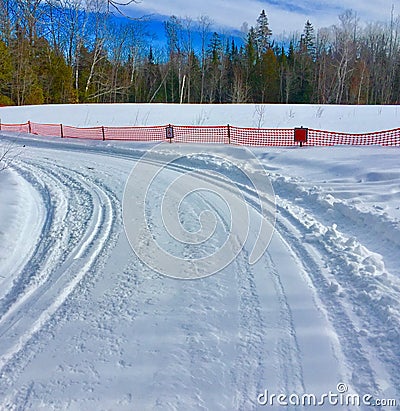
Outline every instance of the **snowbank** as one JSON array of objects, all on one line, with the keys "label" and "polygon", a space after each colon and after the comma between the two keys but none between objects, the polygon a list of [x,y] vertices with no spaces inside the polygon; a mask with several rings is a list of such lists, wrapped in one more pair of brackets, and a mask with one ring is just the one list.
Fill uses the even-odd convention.
[{"label": "snowbank", "polygon": [[396,106],[359,106],[315,105],[289,105],[275,104],[271,105],[239,104],[182,105],[176,104],[84,104],[80,105],[51,105],[12,107],[0,107],[0,121],[4,123],[22,123],[29,120],[40,123],[60,123],[80,127],[88,127],[100,125],[111,126],[136,125],[161,125],[170,123],[178,125],[213,125],[228,124],[244,127],[280,128],[301,126],[330,131],[353,132],[371,132],[396,128],[400,126],[400,108]]}]

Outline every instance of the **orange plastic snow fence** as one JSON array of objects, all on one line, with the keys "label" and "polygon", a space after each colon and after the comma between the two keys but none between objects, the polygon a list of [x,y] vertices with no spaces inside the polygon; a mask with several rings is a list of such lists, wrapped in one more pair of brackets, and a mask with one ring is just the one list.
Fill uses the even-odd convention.
[{"label": "orange plastic snow fence", "polygon": [[[303,128],[286,128],[278,129],[237,127],[228,125],[210,126],[165,125],[157,126],[135,126],[113,127],[102,126],[82,128],[59,124],[42,124],[27,121],[27,123],[15,124],[0,124],[0,131],[27,133],[44,136],[52,136],[64,138],[70,138],[100,140],[115,140],[151,142],[160,142],[165,141],[183,143],[203,143],[226,144],[253,146],[296,146],[300,141],[303,146],[362,145],[400,146],[400,128],[389,130],[366,133],[345,133]],[[165,137],[167,128],[169,131],[168,138]]]}]

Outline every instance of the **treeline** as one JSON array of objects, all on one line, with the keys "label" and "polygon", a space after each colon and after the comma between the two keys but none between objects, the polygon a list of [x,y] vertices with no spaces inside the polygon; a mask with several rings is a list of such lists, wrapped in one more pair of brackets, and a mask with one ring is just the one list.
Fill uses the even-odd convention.
[{"label": "treeline", "polygon": [[354,12],[348,11],[339,16],[339,24],[315,31],[313,25],[307,20],[303,32],[286,41],[274,41],[266,12],[261,12],[254,26],[245,30],[242,41],[213,31],[211,19],[203,16],[196,21],[171,16],[164,24],[166,44],[156,47],[145,21],[117,18],[110,14],[101,0],[47,0],[0,0],[0,105],[56,103],[113,102],[238,103],[395,104],[400,102],[400,18],[392,16],[389,22],[361,24]]}]

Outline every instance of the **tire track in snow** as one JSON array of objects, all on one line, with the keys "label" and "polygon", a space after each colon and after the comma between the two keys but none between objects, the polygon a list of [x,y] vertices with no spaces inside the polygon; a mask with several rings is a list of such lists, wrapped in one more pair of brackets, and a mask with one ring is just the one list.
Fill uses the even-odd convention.
[{"label": "tire track in snow", "polygon": [[248,256],[244,249],[242,253],[237,257],[233,263],[238,291],[239,304],[238,309],[239,322],[238,339],[236,346],[237,351],[234,369],[232,371],[232,377],[235,384],[235,394],[233,406],[235,410],[249,410],[256,409],[258,395],[263,389],[264,372],[266,368],[265,363],[267,357],[265,354],[265,334],[264,329],[265,321],[261,312],[261,305],[254,277],[254,274],[248,263]]},{"label": "tire track in snow", "polygon": [[[220,399],[220,403],[224,404],[221,409],[225,409],[226,405],[231,403],[234,409],[241,410],[257,409],[257,396],[262,390],[264,377],[266,356],[265,349],[265,338],[264,327],[265,321],[262,315],[261,304],[253,272],[248,263],[248,255],[244,248],[231,264],[234,268],[237,294],[237,330],[235,346],[236,357],[233,367],[230,371],[230,379],[229,384],[233,384],[231,393],[227,397],[225,388],[224,393],[225,397]],[[219,277],[224,275],[224,270],[211,278],[202,280],[206,285],[207,289],[198,294],[207,306],[219,306],[224,282]],[[218,218],[227,234],[230,230],[227,218],[220,209],[216,207],[207,199],[205,195],[201,194],[202,201],[214,214]],[[217,328],[217,324],[211,332],[215,335],[222,332]],[[193,369],[198,366],[199,361],[192,360]],[[220,188],[225,189],[224,181],[221,181]],[[209,282],[218,282],[210,287]],[[229,287],[225,286],[225,292],[229,292]],[[192,349],[192,358],[195,354],[196,350]],[[218,358],[214,357],[213,362],[217,362]],[[191,333],[199,333],[196,329]],[[197,396],[201,398],[201,391]],[[211,297],[215,297],[214,302]],[[221,357],[220,353],[217,357]]]},{"label": "tire track in snow", "polygon": [[[234,388],[233,393],[233,408],[238,410],[245,409],[255,409],[257,405],[257,395],[263,391],[267,357],[265,344],[265,322],[261,313],[261,306],[253,272],[247,263],[248,257],[244,250],[242,255],[238,256],[232,264],[235,268],[238,293],[238,319],[239,323],[238,334],[239,341],[236,345],[236,356],[235,365],[231,371],[231,376]],[[283,383],[288,392],[304,389],[299,348],[296,341],[296,334],[290,312],[290,308],[285,296],[283,287],[279,280],[279,275],[275,269],[274,276],[274,283],[278,298],[279,309],[283,320],[279,326],[282,337],[278,349],[277,357],[279,358],[280,372]],[[251,187],[245,186],[239,183],[240,187],[246,194],[246,199],[251,207],[258,211],[256,195]],[[230,226],[224,221],[225,217],[219,214],[218,210],[207,200],[202,200],[211,208],[225,227]],[[193,327],[189,325],[185,327],[190,340],[193,340]],[[219,184],[220,188],[224,188],[224,180],[218,181],[213,179],[214,184]],[[213,292],[201,290],[210,300]],[[191,351],[191,358],[197,358],[197,353],[194,347]],[[190,361],[198,367],[199,360]],[[202,170],[203,175],[207,176],[206,170]],[[201,400],[201,391],[197,397]],[[269,198],[264,199],[267,203]]]},{"label": "tire track in snow", "polygon": [[[36,251],[33,256],[27,263],[23,271],[6,297],[2,301],[3,320],[7,313],[16,309],[34,295],[37,289],[44,286],[48,289],[61,273],[60,268],[74,247],[78,247],[84,230],[79,227],[87,227],[94,210],[87,187],[81,184],[75,179],[68,178],[57,170],[59,167],[53,168],[50,174],[43,165],[25,165],[23,173],[28,180],[33,181],[32,184],[36,186],[43,197],[48,215],[45,220],[45,226],[41,234]],[[62,200],[58,201],[61,196]]]},{"label": "tire track in snow", "polygon": [[4,297],[0,301],[0,321],[2,321],[14,304],[20,303],[28,297],[50,274],[49,270],[43,269],[43,266],[52,258],[55,263],[61,258],[61,252],[64,248],[65,240],[62,236],[62,232],[59,227],[66,214],[66,201],[64,193],[54,177],[51,177],[51,188],[47,185],[27,166],[21,165],[17,171],[24,178],[38,190],[42,198],[47,213],[42,230],[39,241],[30,259],[26,264],[20,275],[13,282],[12,287]]},{"label": "tire track in snow", "polygon": [[[38,344],[32,344],[31,340],[38,336],[43,329],[49,324],[51,320],[83,279],[95,265],[106,245],[111,233],[114,219],[115,196],[101,184],[76,172],[48,163],[49,170],[36,164],[32,169],[43,177],[46,182],[40,187],[45,187],[59,181],[64,184],[64,188],[69,195],[69,200],[74,197],[70,195],[75,189],[77,193],[88,192],[93,202],[89,217],[93,219],[93,208],[97,206],[100,210],[93,224],[89,223],[90,219],[83,220],[84,229],[93,229],[97,234],[89,233],[85,235],[81,230],[76,237],[76,241],[70,241],[63,251],[63,255],[59,264],[52,265],[45,257],[41,263],[45,270],[48,263],[49,275],[40,277],[42,282],[34,289],[30,291],[30,295],[35,296],[40,304],[35,302],[29,308],[31,324],[1,357],[1,364],[2,385],[7,387],[16,377],[23,364],[31,358]],[[63,231],[68,220],[65,220],[51,229]],[[83,255],[79,248],[79,243],[86,247],[86,259],[75,258]],[[53,214],[52,203],[46,202],[49,212]],[[54,219],[49,219],[49,225],[54,224]],[[79,209],[85,214],[84,207]],[[37,304],[39,309],[32,310]],[[87,200],[83,202],[84,206],[88,204]],[[55,295],[53,286],[57,286]],[[93,245],[88,240],[89,238],[93,240]],[[54,325],[62,319],[57,319]],[[45,295],[50,289],[49,296]],[[17,319],[16,324],[22,321]],[[52,174],[58,176],[53,178]],[[22,359],[25,355],[26,361]],[[83,239],[78,238],[83,235]],[[46,281],[49,277],[51,281]],[[36,318],[31,313],[36,314]]]},{"label": "tire track in snow", "polygon": [[[248,254],[245,247],[232,263],[236,279],[238,299],[238,328],[235,365],[231,371],[232,380],[234,384],[233,405],[234,409],[241,410],[256,409],[258,405],[257,400],[258,395],[264,391],[266,378],[265,372],[267,368],[266,362],[273,360],[267,355],[266,334],[270,331],[279,329],[280,339],[276,346],[276,356],[279,362],[279,376],[282,380],[280,386],[285,388],[285,392],[298,392],[304,389],[301,360],[301,355],[296,337],[296,333],[289,304],[286,297],[284,288],[280,280],[280,276],[271,258],[267,256],[264,261],[270,274],[275,290],[279,314],[279,318],[270,329],[266,328],[266,321],[264,317],[258,287],[264,287],[268,274],[257,272],[259,279],[257,284],[254,269],[260,270],[260,265],[254,268],[248,264]],[[257,206],[257,195],[249,186],[240,186],[246,193],[246,199],[253,212],[259,212]],[[224,215],[207,200],[202,200],[213,210],[227,231],[229,231],[229,225]],[[212,291],[202,292],[207,296],[212,295]],[[220,187],[224,187],[222,180]],[[221,273],[216,275],[217,279]]]},{"label": "tire track in snow", "polygon": [[[255,274],[252,267],[248,263],[248,256],[244,248],[241,253],[233,262],[239,293],[239,335],[240,341],[237,345],[237,358],[232,377],[237,387],[234,402],[234,409],[255,409],[258,405],[256,401],[258,394],[264,391],[267,352],[265,338],[268,331],[265,327],[266,322],[262,314],[262,309],[255,279]],[[297,340],[295,326],[292,318],[290,305],[286,297],[284,288],[279,276],[285,274],[278,272],[271,258],[266,257],[264,261],[270,274],[275,289],[280,316],[279,324],[274,323],[274,333],[278,327],[281,338],[277,345],[276,356],[279,362],[279,376],[281,380],[280,389],[284,388],[287,393],[304,391],[305,387],[303,382],[301,353]],[[263,193],[255,193],[254,188],[236,181],[241,189],[249,206],[254,212],[259,213],[258,196],[270,206],[271,198],[263,197]],[[213,183],[224,189],[224,181],[214,178]],[[202,170],[203,175],[207,176],[206,170]],[[223,225],[227,226],[227,222],[223,221]]]},{"label": "tire track in snow", "polygon": [[[394,265],[393,258],[400,252],[398,227],[392,221],[388,221],[379,215],[362,212],[355,207],[334,198],[331,194],[323,194],[314,187],[310,193],[299,186],[297,180],[278,177],[277,182],[282,199],[283,211],[299,231],[307,247],[316,249],[330,273],[325,275],[325,286],[328,290],[327,297],[336,298],[337,303],[348,316],[348,321],[352,323],[352,333],[348,334],[349,346],[353,338],[358,340],[369,360],[370,366],[380,376],[370,388],[385,393],[391,387],[400,387],[400,377],[398,371],[400,367],[399,353],[400,349],[400,282],[398,276],[398,263]],[[351,377],[359,386],[361,391],[367,389],[356,374]],[[382,238],[382,242],[370,242],[374,235]],[[341,221],[343,232],[339,230],[334,221]],[[385,262],[394,270],[394,275],[387,271]],[[372,245],[374,251],[382,254],[376,254],[363,244]],[[366,226],[368,219],[372,225]],[[347,327],[343,325],[344,333]],[[352,353],[349,358],[355,358]]]},{"label": "tire track in snow", "polygon": [[[174,381],[169,381],[165,374],[169,367],[155,375],[155,383],[162,392],[158,402],[168,409],[181,409],[185,404],[195,404],[198,409],[207,409],[207,404],[212,403],[216,409],[255,409],[257,405],[256,400],[262,386],[266,360],[264,334],[264,321],[261,314],[259,297],[253,274],[247,263],[248,256],[245,252],[232,263],[235,268],[235,280],[232,284],[231,270],[224,270],[216,275],[203,279],[175,282],[183,293],[181,303],[184,308],[181,316],[177,319],[184,334],[186,343],[181,345],[173,355],[177,362],[174,367],[181,367],[182,371],[179,380],[180,388],[184,384],[186,393],[191,393],[192,399],[174,398]],[[207,199],[205,195],[200,195],[202,201],[214,214],[227,231],[229,226],[226,221],[226,216]],[[221,329],[222,318],[230,318],[237,326],[234,336],[229,329],[231,323],[227,321],[228,330]],[[223,304],[233,291],[236,295],[237,309]],[[235,362],[231,364],[224,359],[225,353],[234,351]],[[219,394],[210,401],[210,393],[220,386]],[[198,208],[197,203],[194,208],[185,208],[189,214]],[[189,361],[190,375],[187,374],[188,369],[184,361]],[[191,220],[184,215],[182,221]],[[188,249],[185,256],[191,256]],[[174,374],[172,368],[169,373]]]},{"label": "tire track in snow", "polygon": [[296,334],[294,322],[290,306],[285,293],[284,287],[281,280],[280,275],[270,254],[267,252],[265,257],[268,263],[268,265],[278,299],[280,310],[279,321],[280,337],[276,348],[280,366],[279,375],[280,379],[279,386],[283,388],[285,393],[301,392],[305,392],[303,373],[301,361],[301,354]]},{"label": "tire track in snow", "polygon": [[305,246],[302,241],[304,228],[297,218],[278,202],[280,216],[277,220],[277,229],[283,236],[304,266],[304,273],[315,291],[316,302],[331,320],[331,324],[340,340],[340,348],[336,345],[336,353],[339,358],[344,355],[342,362],[347,365],[347,371],[343,369],[346,378],[359,394],[370,393],[378,398],[380,390],[374,369],[376,364],[372,365],[369,357],[369,353],[364,344],[358,328],[353,321],[353,315],[345,306],[339,293],[336,293],[330,281],[327,277],[328,273],[324,265],[329,269],[329,261],[333,258],[322,249],[312,250],[309,244]]}]

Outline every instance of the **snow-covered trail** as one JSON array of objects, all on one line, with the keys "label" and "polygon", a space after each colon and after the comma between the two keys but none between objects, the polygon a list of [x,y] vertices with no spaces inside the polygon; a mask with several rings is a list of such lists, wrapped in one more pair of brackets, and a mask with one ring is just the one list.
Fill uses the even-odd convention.
[{"label": "snow-covered trail", "polygon": [[[149,146],[118,144],[104,146],[100,143],[68,142],[22,137],[26,148],[8,175],[13,178],[22,193],[13,207],[25,211],[19,223],[27,231],[24,255],[8,256],[8,267],[16,261],[15,269],[2,273],[0,295],[0,409],[141,410],[251,410],[263,407],[256,400],[267,388],[270,393],[313,393],[317,395],[336,390],[338,382],[347,383],[349,391],[381,398],[399,398],[400,308],[400,272],[396,263],[400,254],[399,232],[395,217],[371,212],[349,203],[329,179],[318,186],[293,176],[293,169],[286,170],[285,150],[257,151],[269,172],[277,197],[276,229],[268,250],[255,265],[248,265],[249,248],[245,243],[244,249],[230,265],[211,277],[189,281],[176,280],[159,275],[144,265],[132,251],[125,234],[122,219],[122,202],[125,183],[133,166]],[[237,158],[250,168],[240,149],[204,145],[206,151]],[[204,175],[221,167],[207,157],[197,156],[194,161]],[[202,202],[194,195],[182,218],[190,222]],[[214,211],[221,222],[227,219],[224,209],[215,207]],[[373,229],[386,246],[370,240]],[[188,168],[175,166],[172,173],[186,173]],[[33,193],[30,202],[21,204],[28,191]],[[26,229],[34,219],[36,223],[30,233]],[[13,233],[5,226],[3,235]],[[249,191],[246,195],[250,202],[253,194]],[[250,238],[257,234],[252,226]],[[373,224],[366,225],[366,215]]]},{"label": "snow-covered trail", "polygon": [[[272,178],[277,197],[278,210],[281,216],[278,220],[277,228],[296,251],[305,267],[306,278],[313,287],[319,303],[334,326],[341,348],[351,372],[344,380],[352,383],[358,392],[374,392],[377,397],[398,397],[400,361],[399,306],[400,276],[398,261],[400,253],[398,207],[391,207],[391,201],[397,204],[400,192],[396,171],[391,170],[393,163],[389,162],[382,174],[387,178],[376,179],[372,188],[363,179],[365,170],[361,170],[361,179],[352,169],[341,172],[337,170],[336,179],[332,181],[307,182],[303,178],[284,176],[276,172]],[[397,153],[392,151],[384,154],[391,154],[396,162]],[[359,154],[369,157],[368,152],[361,150]],[[368,171],[367,176],[376,173]],[[292,166],[297,160],[292,158]],[[348,194],[356,191],[356,196]],[[370,168],[377,167],[375,162]],[[352,158],[354,163],[360,160]]]}]

